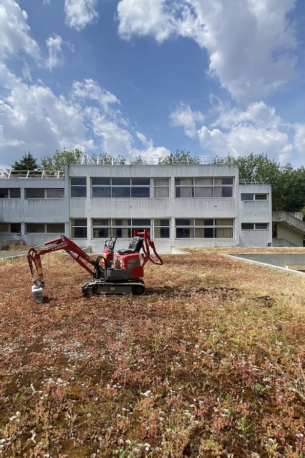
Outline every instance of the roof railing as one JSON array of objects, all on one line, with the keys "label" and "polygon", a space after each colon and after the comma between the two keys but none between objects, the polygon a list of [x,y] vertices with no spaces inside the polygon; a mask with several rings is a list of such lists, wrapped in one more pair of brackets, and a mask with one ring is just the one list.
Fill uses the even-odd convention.
[{"label": "roof railing", "polygon": [[54,171],[36,170],[15,170],[9,169],[1,170],[0,168],[0,179],[57,179],[64,178],[65,175],[63,170]]},{"label": "roof railing", "polygon": [[262,185],[271,184],[269,183],[264,181],[258,180],[239,180],[239,184],[242,185]]}]

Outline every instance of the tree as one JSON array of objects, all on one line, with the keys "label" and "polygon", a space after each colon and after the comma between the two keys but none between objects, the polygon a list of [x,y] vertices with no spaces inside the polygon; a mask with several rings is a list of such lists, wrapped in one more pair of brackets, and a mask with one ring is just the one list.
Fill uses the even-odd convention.
[{"label": "tree", "polygon": [[192,157],[190,152],[184,149],[182,150],[177,150],[174,154],[172,153],[164,158],[160,158],[158,164],[161,165],[175,165],[184,164],[195,165],[199,165],[200,163],[199,159],[196,157]]},{"label": "tree", "polygon": [[94,154],[93,158],[94,162],[95,162],[102,165],[125,165],[126,161],[124,157],[120,156],[115,157],[110,155],[106,152],[104,152],[96,156]]},{"label": "tree", "polygon": [[12,170],[15,171],[25,171],[30,170],[35,171],[39,169],[39,167],[36,162],[36,160],[33,156],[31,152],[28,152],[23,155],[20,161],[15,161],[13,165],[12,166]]},{"label": "tree", "polygon": [[284,166],[273,160],[269,159],[267,155],[263,153],[256,155],[252,153],[248,156],[244,157],[240,156],[235,158],[229,155],[225,158],[216,158],[214,163],[218,165],[223,164],[237,164],[239,167],[239,181],[267,183],[271,185],[272,189],[272,207],[273,211],[285,211],[290,212],[299,211],[303,208],[305,199],[305,170],[303,166],[295,170],[289,163]]},{"label": "tree", "polygon": [[131,162],[131,165],[148,165],[148,162],[139,155],[140,156],[135,157]]},{"label": "tree", "polygon": [[69,151],[67,150],[60,152],[57,149],[53,156],[46,156],[41,159],[41,166],[44,170],[49,171],[57,171],[63,169],[66,164],[75,164],[79,163],[82,157],[83,152],[77,148]]}]

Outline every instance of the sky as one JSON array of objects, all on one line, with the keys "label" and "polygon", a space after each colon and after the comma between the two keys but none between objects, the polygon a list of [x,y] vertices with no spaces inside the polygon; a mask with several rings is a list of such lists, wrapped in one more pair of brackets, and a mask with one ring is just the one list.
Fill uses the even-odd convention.
[{"label": "sky", "polygon": [[8,168],[30,150],[37,160],[58,150],[79,148],[89,155],[105,152],[130,159],[140,156],[148,162],[185,148],[195,156],[207,158],[266,153],[273,160],[298,167],[304,164],[305,144],[305,0],[24,0],[0,0],[0,169]]}]

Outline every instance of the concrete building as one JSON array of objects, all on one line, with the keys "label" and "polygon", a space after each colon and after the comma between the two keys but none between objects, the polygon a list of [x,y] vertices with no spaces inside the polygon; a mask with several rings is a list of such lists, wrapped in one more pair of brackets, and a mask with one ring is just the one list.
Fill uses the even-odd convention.
[{"label": "concrete building", "polygon": [[0,244],[8,244],[12,241],[22,240],[28,246],[38,245],[63,233],[80,246],[90,246],[95,253],[102,250],[105,238],[118,236],[117,248],[124,248],[131,237],[134,229],[149,228],[160,252],[170,252],[173,247],[228,246],[269,246],[272,241],[271,185],[239,184],[238,165],[209,165],[180,165],[172,166],[150,165],[67,165],[64,172],[49,175],[45,173],[12,173],[0,180]]}]

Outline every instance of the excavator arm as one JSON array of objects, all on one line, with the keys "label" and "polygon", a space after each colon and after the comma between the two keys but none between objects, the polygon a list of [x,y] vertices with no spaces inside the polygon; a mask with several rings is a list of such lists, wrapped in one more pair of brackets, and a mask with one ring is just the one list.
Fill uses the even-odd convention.
[{"label": "excavator arm", "polygon": [[47,242],[41,246],[31,248],[28,252],[27,257],[33,283],[32,290],[32,294],[35,300],[41,303],[43,298],[44,278],[41,260],[41,256],[50,253],[60,250],[66,251],[73,259],[93,276],[98,276],[96,271],[103,268],[99,265],[97,266],[96,260],[93,259],[89,256],[73,242],[65,236],[63,234],[61,237]]}]

